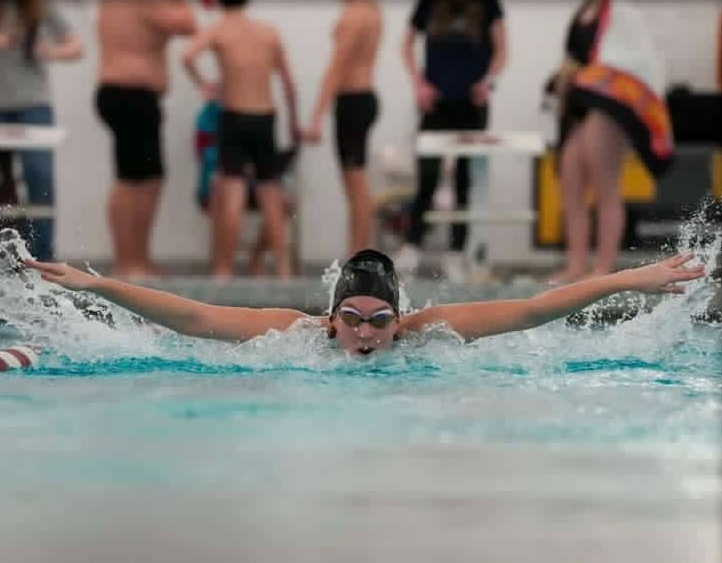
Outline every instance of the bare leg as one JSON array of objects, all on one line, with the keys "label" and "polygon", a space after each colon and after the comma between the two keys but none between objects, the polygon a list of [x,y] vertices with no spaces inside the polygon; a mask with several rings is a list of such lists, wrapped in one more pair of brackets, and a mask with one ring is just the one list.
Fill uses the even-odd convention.
[{"label": "bare leg", "polygon": [[375,208],[368,183],[366,170],[362,168],[344,170],[343,175],[347,198],[350,223],[350,254],[372,246],[373,217]]},{"label": "bare leg", "polygon": [[242,220],[246,202],[246,186],[243,178],[226,176],[219,174],[214,180],[210,201],[210,215],[212,219],[212,259],[211,274],[219,278],[233,278],[235,258],[241,234]]},{"label": "bare leg", "polygon": [[291,277],[292,271],[287,240],[287,227],[286,198],[279,184],[273,180],[267,182],[259,183],[257,195],[260,207],[264,217],[264,222],[267,227],[267,234],[271,249],[274,255],[276,266],[277,275],[285,280]]},{"label": "bare leg", "polygon": [[264,256],[265,251],[269,245],[268,227],[264,219],[261,223],[259,227],[256,241],[249,251],[249,270],[252,276],[261,276],[265,275]]},{"label": "bare leg", "polygon": [[142,189],[139,195],[139,223],[140,237],[142,241],[142,262],[144,267],[148,274],[153,275],[158,273],[152,262],[150,255],[152,235],[160,197],[162,182],[161,180],[152,180],[147,183],[147,186]]},{"label": "bare leg", "polygon": [[587,119],[584,135],[584,148],[592,182],[597,194],[598,216],[597,252],[595,273],[606,274],[613,270],[618,254],[625,227],[625,212],[620,190],[620,181],[624,159],[628,146],[625,133],[611,118],[600,112],[593,112]]},{"label": "bare leg", "polygon": [[114,250],[114,259],[113,272],[118,275],[150,275],[154,274],[149,257],[150,240],[162,182],[160,178],[136,182],[117,180],[111,191],[108,203],[108,215]]},{"label": "bare leg", "polygon": [[564,216],[567,251],[566,256],[566,266],[564,270],[554,276],[550,281],[561,284],[572,282],[586,274],[587,268],[590,232],[590,219],[586,201],[587,175],[582,143],[584,129],[586,124],[582,122],[571,134],[565,145],[561,157],[561,174],[560,178]]}]

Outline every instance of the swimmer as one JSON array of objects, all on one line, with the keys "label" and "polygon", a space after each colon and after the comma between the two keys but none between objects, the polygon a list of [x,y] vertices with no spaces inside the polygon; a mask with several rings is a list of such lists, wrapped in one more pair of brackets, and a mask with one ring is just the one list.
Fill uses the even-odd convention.
[{"label": "swimmer", "polygon": [[683,254],[644,266],[589,278],[564,286],[555,288],[530,298],[440,305],[405,314],[399,310],[399,282],[393,261],[381,252],[365,249],[354,254],[343,266],[334,290],[332,305],[329,316],[313,317],[299,310],[216,306],[114,279],[85,273],[66,264],[24,260],[27,266],[40,272],[42,279],[72,290],[91,292],[149,320],[185,335],[239,342],[263,335],[272,329],[285,331],[302,318],[315,323],[337,341],[342,349],[355,355],[365,355],[392,347],[395,341],[434,324],[445,323],[468,342],[486,336],[532,328],[569,315],[603,298],[624,291],[652,293],[684,293],[682,282],[698,279],[705,275],[704,265],[689,266],[695,254]]}]

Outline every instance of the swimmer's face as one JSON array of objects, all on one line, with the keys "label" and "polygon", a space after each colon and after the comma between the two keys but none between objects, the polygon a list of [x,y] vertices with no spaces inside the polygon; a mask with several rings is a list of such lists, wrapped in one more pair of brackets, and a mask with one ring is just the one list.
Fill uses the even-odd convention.
[{"label": "swimmer's face", "polygon": [[336,332],[336,338],[343,349],[354,354],[367,355],[377,350],[387,349],[391,347],[399,327],[399,319],[393,309],[387,302],[371,296],[354,296],[342,301],[330,321]]}]

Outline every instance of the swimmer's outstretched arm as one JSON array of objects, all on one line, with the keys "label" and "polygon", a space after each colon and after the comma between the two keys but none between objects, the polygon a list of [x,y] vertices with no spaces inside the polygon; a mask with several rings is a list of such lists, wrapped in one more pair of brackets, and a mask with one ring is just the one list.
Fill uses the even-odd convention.
[{"label": "swimmer's outstretched arm", "polygon": [[419,330],[429,324],[445,322],[464,338],[469,340],[501,333],[531,328],[571,314],[605,297],[624,291],[639,291],[649,293],[684,293],[681,282],[697,279],[705,275],[705,266],[684,267],[695,255],[684,254],[645,266],[591,278],[551,290],[527,299],[454,304],[431,307],[405,317],[403,326],[407,330]]},{"label": "swimmer's outstretched arm", "polygon": [[243,341],[264,334],[272,329],[285,330],[300,318],[312,318],[300,311],[289,309],[259,309],[215,306],[181,297],[173,294],[83,272],[66,264],[37,262],[33,260],[26,260],[25,265],[39,271],[43,279],[76,291],[89,291],[153,322],[189,336],[237,341]]}]

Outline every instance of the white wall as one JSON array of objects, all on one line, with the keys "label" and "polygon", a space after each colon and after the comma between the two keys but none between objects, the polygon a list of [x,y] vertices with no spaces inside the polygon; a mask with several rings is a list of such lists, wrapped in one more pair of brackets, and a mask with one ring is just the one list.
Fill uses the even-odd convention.
[{"label": "white wall", "polygon": [[[79,63],[54,66],[52,77],[58,122],[69,129],[71,135],[58,152],[57,177],[58,222],[57,229],[58,254],[65,259],[109,259],[110,245],[105,212],[105,205],[112,174],[109,137],[94,115],[93,104],[97,58],[92,3],[66,7],[65,11],[88,47],[85,59]],[[203,259],[208,255],[207,222],[194,205],[196,166],[192,150],[194,118],[202,101],[184,75],[178,60],[185,42],[177,39],[172,48],[173,67],[171,92],[166,99],[165,151],[169,174],[153,242],[154,255],[162,260]],[[492,128],[519,130],[538,129],[543,125],[538,110],[541,85],[559,59],[565,27],[575,2],[526,2],[507,0],[506,5],[512,61],[497,91],[492,114]],[[711,2],[685,2],[679,7],[663,1],[638,3],[654,24],[657,43],[666,58],[670,81],[687,81],[697,88],[713,89],[718,6]],[[345,207],[329,137],[319,148],[305,148],[298,164],[304,191],[300,209],[302,260],[325,263],[344,254],[346,229]],[[310,114],[319,79],[327,62],[331,27],[339,11],[339,2],[279,2],[264,6],[251,4],[252,13],[274,22],[282,33],[298,82],[301,112],[306,120]],[[378,77],[383,114],[372,136],[373,146],[409,144],[416,124],[411,89],[400,62],[399,49],[412,2],[385,2],[386,30]],[[527,163],[514,159],[503,159],[492,166],[492,180],[503,187],[500,197],[507,201],[530,201],[530,177]],[[504,252],[519,257],[530,253],[528,237],[513,236],[502,228],[494,234],[505,239]],[[215,14],[198,9],[202,21],[209,21]]]}]

